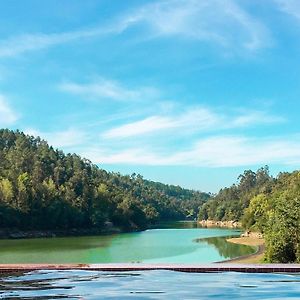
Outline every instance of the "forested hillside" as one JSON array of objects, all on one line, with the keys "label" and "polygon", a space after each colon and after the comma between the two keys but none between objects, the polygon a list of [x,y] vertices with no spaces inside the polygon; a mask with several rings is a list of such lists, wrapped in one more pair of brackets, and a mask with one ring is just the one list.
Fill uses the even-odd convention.
[{"label": "forested hillside", "polygon": [[275,179],[270,176],[268,167],[266,166],[254,172],[250,170],[247,170],[238,177],[238,182],[227,188],[222,189],[209,201],[203,205],[199,213],[199,219],[222,220],[241,220],[244,213],[244,209],[248,207],[250,202],[251,198],[258,194],[271,191]]},{"label": "forested hillside", "polygon": [[15,228],[25,230],[30,230],[82,228],[104,228],[109,222],[123,230],[136,229],[142,229],[158,221],[183,219],[188,217],[193,218],[197,216],[199,207],[209,198],[209,194],[183,189],[177,186],[166,185],[145,180],[139,175],[123,176],[117,173],[109,173],[75,154],[66,154],[48,145],[46,141],[26,135],[22,132],[3,129],[0,132],[0,228]]},{"label": "forested hillside", "polygon": [[278,262],[282,263],[291,262],[300,262],[300,171],[296,171],[292,173],[280,173],[275,179],[269,175],[268,166],[260,169],[255,173],[249,170],[240,175],[238,184],[232,186],[221,190],[216,196],[203,205],[199,213],[199,218],[204,219],[225,220],[234,219],[242,221],[244,228],[257,231],[263,232],[266,242],[266,247],[265,260],[269,262]]}]

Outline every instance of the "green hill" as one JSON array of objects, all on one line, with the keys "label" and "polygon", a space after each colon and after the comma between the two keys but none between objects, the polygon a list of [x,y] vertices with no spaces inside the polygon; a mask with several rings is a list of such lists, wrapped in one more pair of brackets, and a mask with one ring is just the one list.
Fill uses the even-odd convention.
[{"label": "green hill", "polygon": [[21,132],[2,129],[0,133],[0,228],[13,228],[23,230],[51,230],[80,228],[85,229],[93,228],[104,229],[108,223],[123,230],[143,229],[151,224],[166,220],[175,220],[187,218],[196,218],[199,207],[211,196],[208,194],[190,190],[145,180],[139,175],[123,176],[118,173],[111,173],[104,170],[75,154],[66,154],[48,145],[46,141],[25,134]]},{"label": "green hill", "polygon": [[275,178],[269,175],[268,167],[264,167],[255,172],[248,170],[239,176],[238,183],[233,185],[229,188],[221,189],[220,192],[208,201],[201,208],[199,214],[199,219],[228,220],[236,219],[242,221],[244,228],[250,230],[259,231],[263,233],[266,241],[266,247],[265,260],[269,262],[277,262],[281,263],[294,262],[300,262],[300,171],[295,171],[291,173],[281,173]]}]

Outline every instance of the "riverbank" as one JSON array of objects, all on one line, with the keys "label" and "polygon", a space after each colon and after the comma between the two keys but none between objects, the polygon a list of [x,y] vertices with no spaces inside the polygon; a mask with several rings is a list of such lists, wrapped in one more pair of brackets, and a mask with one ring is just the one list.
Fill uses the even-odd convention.
[{"label": "riverbank", "polygon": [[116,233],[127,232],[116,227],[109,227],[111,228],[100,229],[96,228],[84,229],[80,229],[76,228],[61,230],[38,230],[24,231],[16,229],[0,229],[0,239],[17,239],[40,238],[47,238],[64,237],[68,237],[101,235],[116,234]]},{"label": "riverbank", "polygon": [[156,228],[160,228],[160,224],[162,224],[164,229],[165,226],[171,222],[173,223],[180,222],[195,222],[191,221],[182,220],[182,221],[175,220],[173,221],[165,221],[150,225],[146,227],[140,228],[134,225],[130,228],[124,228],[116,226],[111,222],[105,222],[102,228],[76,228],[64,229],[42,230],[21,230],[17,228],[0,228],[0,239],[16,239],[39,238],[44,238],[67,237],[94,236],[101,235],[106,235],[123,233],[136,232],[144,231],[144,230]]},{"label": "riverbank", "polygon": [[237,238],[233,238],[227,239],[227,242],[238,244],[246,245],[250,246],[257,247],[257,251],[253,254],[252,254],[245,256],[232,259],[226,262],[227,263],[234,263],[251,264],[255,264],[262,263],[263,261],[264,254],[265,248],[265,242],[263,238],[260,238],[256,236],[244,236]]}]

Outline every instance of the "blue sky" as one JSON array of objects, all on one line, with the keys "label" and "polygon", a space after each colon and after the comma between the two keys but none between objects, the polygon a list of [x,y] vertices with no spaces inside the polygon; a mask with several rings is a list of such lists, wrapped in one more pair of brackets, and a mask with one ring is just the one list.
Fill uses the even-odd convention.
[{"label": "blue sky", "polygon": [[11,0],[0,2],[0,127],[22,130],[29,134],[41,136],[54,146],[68,152],[76,152],[107,170],[118,171],[125,174],[140,173],[146,178],[196,189],[215,192],[220,188],[232,184],[244,169],[256,169],[268,163],[273,174],[299,168],[300,158],[300,0],[176,0],[154,1],[132,0],[123,1],[111,0],[65,0],[55,1]]}]

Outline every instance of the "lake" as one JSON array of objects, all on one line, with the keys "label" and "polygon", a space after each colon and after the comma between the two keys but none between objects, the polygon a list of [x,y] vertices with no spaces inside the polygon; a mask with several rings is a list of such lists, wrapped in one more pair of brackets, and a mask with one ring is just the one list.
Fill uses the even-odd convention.
[{"label": "lake", "polygon": [[131,262],[156,263],[208,263],[230,259],[236,257],[253,253],[256,249],[252,247],[243,245],[239,245],[226,242],[226,238],[240,235],[240,231],[235,229],[209,228],[199,228],[195,222],[173,222],[171,223],[160,224],[160,228],[155,228],[140,232],[125,233],[99,236],[69,237],[65,238],[45,238],[13,240],[0,240],[0,263],[108,263]]}]

